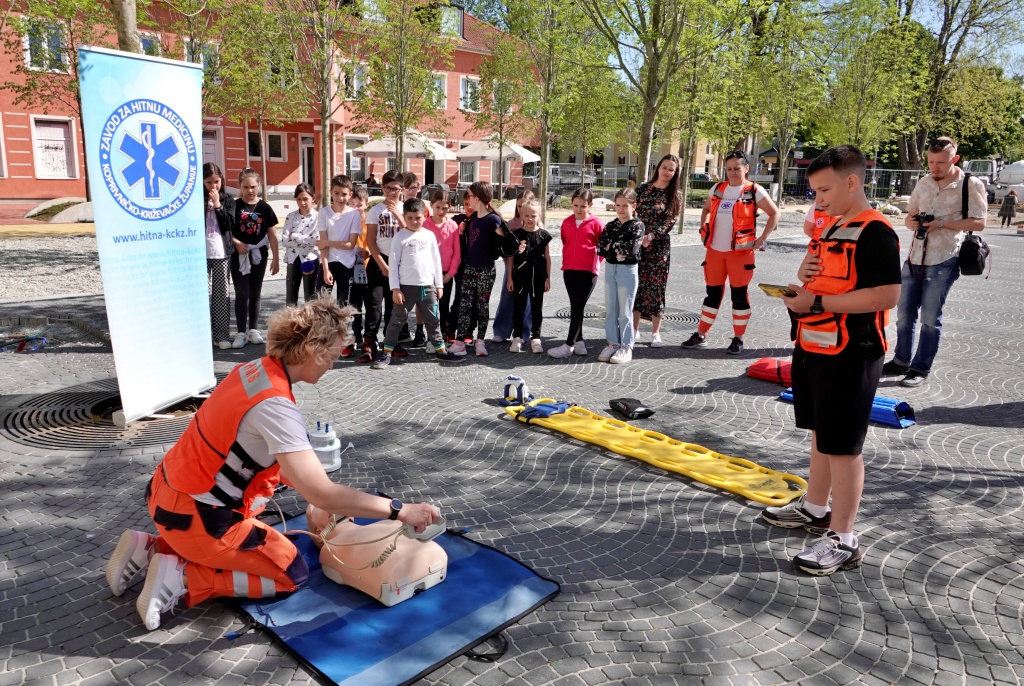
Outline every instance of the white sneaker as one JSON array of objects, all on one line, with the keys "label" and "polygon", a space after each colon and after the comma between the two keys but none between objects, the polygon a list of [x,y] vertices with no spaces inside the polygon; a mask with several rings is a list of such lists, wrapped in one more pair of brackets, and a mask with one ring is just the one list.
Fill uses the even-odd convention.
[{"label": "white sneaker", "polygon": [[229,340],[223,340],[219,341],[215,341],[213,345],[222,350],[230,349],[232,346],[232,342]]},{"label": "white sneaker", "polygon": [[186,581],[184,575],[185,561],[174,555],[158,554],[153,555],[144,587],[137,600],[136,607],[147,629],[151,631],[159,629],[162,613],[172,610],[180,598],[187,593]]},{"label": "white sneaker", "polygon": [[609,344],[600,352],[597,359],[601,362],[608,362],[615,353],[618,347],[614,344]]},{"label": "white sneaker", "polygon": [[456,340],[451,344],[447,346],[448,352],[458,356],[465,356],[467,353],[465,342],[460,340]]},{"label": "white sneaker", "polygon": [[609,362],[613,364],[621,364],[629,362],[632,360],[632,350],[631,346],[620,346],[615,352],[610,359]]},{"label": "white sneaker", "polygon": [[522,352],[522,346],[523,342],[522,339],[517,337],[513,339],[510,345],[509,350],[510,353],[518,353]]},{"label": "white sneaker", "polygon": [[491,339],[493,343],[499,344],[505,341],[505,339],[502,335],[494,334]]},{"label": "white sneaker", "polygon": [[474,346],[476,355],[479,356],[487,356],[488,354],[485,341],[482,339],[477,339]]},{"label": "white sneaker", "polygon": [[660,348],[664,346],[663,342],[659,333],[652,334],[650,346],[654,348]]},{"label": "white sneaker", "polygon": [[259,330],[251,329],[248,333],[248,342],[259,345],[264,343],[265,341]]},{"label": "white sneaker", "polygon": [[539,338],[535,338],[530,341],[531,351],[534,353],[539,354],[544,352],[541,340]]},{"label": "white sneaker", "polygon": [[584,356],[589,354],[586,346],[583,340],[578,340],[573,348],[573,354],[580,355]]},{"label": "white sneaker", "polygon": [[106,578],[114,596],[121,596],[125,591],[127,586],[134,576],[148,566],[155,551],[155,545],[157,537],[146,533],[132,530],[125,530],[122,534],[117,545],[106,566]]},{"label": "white sneaker", "polygon": [[235,333],[231,346],[234,349],[238,349],[243,348],[247,344],[248,340],[247,334],[243,332]]},{"label": "white sneaker", "polygon": [[561,345],[548,350],[547,353],[550,357],[557,359],[562,359],[567,358],[573,353],[573,347],[566,344]]}]

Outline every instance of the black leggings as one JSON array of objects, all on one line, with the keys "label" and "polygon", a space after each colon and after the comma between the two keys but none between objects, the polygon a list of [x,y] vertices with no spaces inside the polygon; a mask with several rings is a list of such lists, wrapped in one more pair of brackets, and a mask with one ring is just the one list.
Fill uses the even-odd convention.
[{"label": "black leggings", "polygon": [[[544,286],[547,279],[545,267],[523,267],[513,273],[513,337],[522,339],[523,335],[525,311],[528,301],[531,308],[531,337],[537,339],[541,338],[541,329],[543,317]],[[507,284],[503,283],[503,287],[507,288]],[[523,272],[520,276],[519,271]]]},{"label": "black leggings", "polygon": [[582,329],[586,305],[595,287],[597,280],[597,275],[585,270],[563,270],[563,278],[570,302],[570,321],[569,330],[566,340],[567,345],[572,346],[578,341],[582,340]]},{"label": "black leggings", "polygon": [[245,333],[252,329],[257,329],[260,310],[262,286],[267,268],[269,248],[265,246],[258,249],[261,256],[260,264],[253,264],[250,259],[250,274],[243,275],[239,269],[239,253],[231,254],[231,272],[235,295],[235,309],[236,323],[238,332]]}]

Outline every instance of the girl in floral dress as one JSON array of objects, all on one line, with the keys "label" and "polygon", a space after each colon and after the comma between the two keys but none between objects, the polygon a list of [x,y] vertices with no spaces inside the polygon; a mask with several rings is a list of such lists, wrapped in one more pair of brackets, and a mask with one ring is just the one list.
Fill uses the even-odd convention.
[{"label": "girl in floral dress", "polygon": [[650,319],[652,323],[651,347],[663,347],[660,333],[661,319],[665,309],[666,293],[670,262],[670,233],[678,218],[681,208],[681,199],[678,192],[680,167],[679,158],[669,153],[661,159],[651,180],[637,187],[636,217],[644,224],[646,231],[642,244],[639,268],[639,284],[635,300],[633,314],[634,331],[638,333],[640,319]]}]

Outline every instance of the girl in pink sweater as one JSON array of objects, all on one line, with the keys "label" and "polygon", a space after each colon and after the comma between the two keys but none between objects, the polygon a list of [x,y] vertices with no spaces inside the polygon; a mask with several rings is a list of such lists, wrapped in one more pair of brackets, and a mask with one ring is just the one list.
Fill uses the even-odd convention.
[{"label": "girl in pink sweater", "polygon": [[563,244],[562,259],[563,278],[570,301],[570,322],[568,335],[564,344],[548,351],[548,355],[554,358],[567,358],[572,354],[587,355],[588,351],[582,338],[582,327],[586,304],[595,287],[599,270],[599,258],[597,252],[597,244],[603,230],[603,224],[591,214],[593,194],[590,190],[581,188],[575,191],[572,197],[573,215],[566,218],[561,225],[560,236]]},{"label": "girl in pink sweater", "polygon": [[423,226],[433,232],[437,240],[440,253],[443,276],[443,294],[438,306],[441,332],[446,342],[454,341],[454,334],[457,323],[458,311],[451,308],[452,297],[455,287],[453,280],[458,271],[461,260],[459,226],[451,219],[445,218],[450,208],[446,191],[438,189],[431,194],[429,199],[431,210],[430,216],[424,220]]}]

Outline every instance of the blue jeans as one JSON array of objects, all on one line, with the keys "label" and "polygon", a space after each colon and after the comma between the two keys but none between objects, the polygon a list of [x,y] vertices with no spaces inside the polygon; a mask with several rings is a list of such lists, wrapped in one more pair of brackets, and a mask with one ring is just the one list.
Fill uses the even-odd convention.
[{"label": "blue jeans", "polygon": [[[898,307],[897,340],[893,361],[923,374],[929,373],[938,350],[942,326],[942,308],[953,283],[959,278],[960,272],[956,256],[940,264],[922,267],[905,262],[902,268],[902,288]],[[916,325],[920,312],[920,339],[916,353],[912,357]]]},{"label": "blue jeans", "polygon": [[606,263],[604,267],[605,271],[605,295],[606,313],[605,330],[608,343],[632,347],[635,341],[635,332],[633,328],[633,308],[639,282],[638,264],[616,264]]},{"label": "blue jeans", "polygon": [[[507,289],[507,265],[500,282],[500,296],[492,327],[493,335],[507,340],[511,338],[513,331],[513,316],[514,300],[513,293]],[[528,298],[526,305],[523,326],[523,339],[528,341],[531,337],[531,306]]]}]

